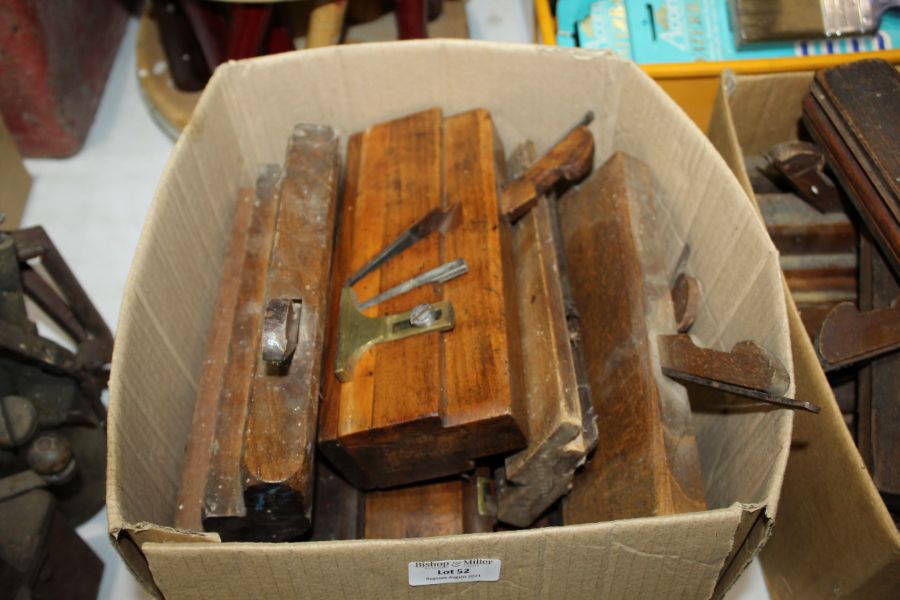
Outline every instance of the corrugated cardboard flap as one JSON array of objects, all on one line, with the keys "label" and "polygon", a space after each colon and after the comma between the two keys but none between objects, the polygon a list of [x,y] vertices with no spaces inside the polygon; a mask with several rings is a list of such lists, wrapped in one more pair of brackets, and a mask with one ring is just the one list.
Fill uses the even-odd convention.
[{"label": "corrugated cardboard flap", "polygon": [[117,548],[123,558],[126,565],[143,587],[158,597],[163,597],[161,592],[154,581],[146,558],[143,552],[143,546],[147,543],[216,543],[220,541],[218,534],[198,532],[185,532],[148,523],[137,523],[126,528],[109,528],[110,542]]},{"label": "corrugated cardboard flap", "polygon": [[[190,544],[146,544],[144,548],[159,584],[166,596],[204,597],[341,598],[492,598],[541,597],[545,598],[710,597],[723,558],[731,546],[731,535],[740,520],[742,508],[736,506],[707,513],[657,519],[638,519],[600,524],[489,534],[478,534],[411,540],[350,542],[320,542],[301,544],[224,544],[200,548]],[[502,560],[501,580],[493,585],[471,584],[410,588],[405,567],[411,561],[492,558]],[[660,573],[675,575],[674,579],[655,577]],[[240,577],[227,576],[235,568]]]}]

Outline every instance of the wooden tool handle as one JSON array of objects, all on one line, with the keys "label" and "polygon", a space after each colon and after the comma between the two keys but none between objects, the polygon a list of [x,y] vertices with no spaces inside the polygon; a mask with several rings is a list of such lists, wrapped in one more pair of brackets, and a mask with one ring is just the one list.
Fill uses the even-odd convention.
[{"label": "wooden tool handle", "polygon": [[340,40],[347,8],[347,0],[334,0],[327,2],[319,3],[311,10],[310,21],[307,38],[307,48],[315,48],[336,45]]},{"label": "wooden tool handle", "polygon": [[594,142],[593,136],[587,126],[579,126],[574,129],[555,145],[523,174],[504,188],[501,200],[502,211],[510,221],[515,221],[534,206],[538,198],[562,179],[569,181],[576,181],[587,175],[593,164]]},{"label": "wooden tool handle", "polygon": [[427,21],[426,0],[395,0],[395,11],[398,29],[399,40],[428,38],[427,25]]},{"label": "wooden tool handle", "polygon": [[198,91],[203,89],[211,74],[206,58],[187,18],[177,2],[154,2],[152,6],[153,16],[159,28],[159,35],[173,81],[178,89],[186,91]]}]

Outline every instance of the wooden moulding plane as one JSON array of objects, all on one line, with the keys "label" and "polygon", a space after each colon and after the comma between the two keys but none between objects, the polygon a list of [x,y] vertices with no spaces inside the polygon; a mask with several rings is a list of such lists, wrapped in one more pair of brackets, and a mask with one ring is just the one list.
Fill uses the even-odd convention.
[{"label": "wooden moulding plane", "polygon": [[[729,352],[699,347],[688,333],[702,303],[702,285],[686,272],[690,251],[676,237],[660,209],[651,173],[640,161],[618,152],[582,184],[570,190],[559,201],[560,225],[567,258],[573,298],[579,314],[585,362],[598,422],[600,444],[583,470],[576,472],[571,493],[563,499],[564,523],[582,523],[705,510],[706,503],[687,390],[674,382],[696,384],[758,403],[817,412],[819,407],[784,397],[790,385],[789,373],[769,352],[750,341],[739,342]],[[671,248],[684,247],[678,262],[672,260]]]},{"label": "wooden moulding plane", "polygon": [[[362,489],[390,487],[470,471],[479,457],[521,449],[526,443],[527,422],[522,401],[518,319],[516,315],[509,225],[499,217],[497,187],[504,181],[502,151],[487,110],[475,110],[444,118],[440,110],[432,109],[374,126],[350,138],[340,227],[337,237],[331,295],[330,333],[326,348],[327,365],[318,435],[320,451],[349,482]],[[417,274],[456,259],[464,259],[469,273],[438,285],[420,287],[362,310],[365,317],[390,318],[421,305],[451,306],[455,319],[452,331],[430,331],[371,347],[347,370],[334,363],[340,341],[340,298],[372,298]],[[441,235],[429,235],[368,273],[352,286],[353,296],[343,289],[351,275],[430,211],[447,208],[458,202],[460,215]]]},{"label": "wooden moulding plane", "polygon": [[868,230],[896,275],[900,276],[900,168],[900,154],[897,149],[900,127],[897,117],[897,107],[900,100],[900,74],[887,62],[880,60],[864,60],[818,72],[803,103],[804,122],[811,135],[824,149],[829,163]]},{"label": "wooden moulding plane", "polygon": [[[530,525],[569,489],[573,472],[596,442],[596,426],[584,379],[576,379],[576,349],[567,321],[563,263],[555,220],[555,205],[546,198],[520,198],[535,207],[512,227],[513,289],[506,287],[506,293],[514,295],[520,327],[519,347],[510,350],[522,352],[522,372],[529,439],[528,447],[506,458],[506,468],[498,470],[496,485],[486,466],[461,477],[452,477],[438,482],[418,484],[364,494],[365,514],[364,538],[414,537],[491,530],[498,519],[521,528]],[[533,161],[533,145],[522,145],[531,152],[514,161],[523,173],[504,188],[504,194],[520,185],[523,180],[542,182],[547,189],[560,178],[581,177],[590,169],[594,140],[586,128],[576,128],[538,162]],[[463,204],[459,217],[464,220],[470,215]],[[536,186],[528,186],[533,194],[543,195]],[[497,157],[485,154],[481,160],[495,161]],[[502,221],[498,223],[506,234],[508,223]],[[351,157],[358,151],[351,141]],[[362,279],[352,276],[349,283]],[[371,270],[365,265],[360,272]],[[572,150],[559,152],[560,147]],[[398,240],[408,239],[405,233]]]},{"label": "wooden moulding plane", "polygon": [[[671,234],[657,217],[650,172],[640,161],[618,153],[577,188],[573,188],[559,200],[560,225],[569,268],[573,297],[579,312],[585,359],[601,440],[592,459],[576,475],[572,491],[563,501],[565,524],[583,523],[706,510],[695,437],[690,421],[690,406],[685,389],[665,379],[654,359],[655,334],[676,332],[669,286],[671,275],[662,255],[663,237]],[[638,231],[654,231],[654,235],[637,236]]]},{"label": "wooden moulding plane", "polygon": [[309,527],[313,500],[314,450],[329,275],[339,173],[338,137],[331,128],[315,125],[298,125],[290,137],[284,167],[264,166],[255,189],[241,191],[234,220],[196,404],[191,440],[186,452],[176,520],[178,527],[218,531],[224,539],[275,541],[294,539]]},{"label": "wooden moulding plane", "polygon": [[[578,316],[573,307],[559,228],[556,202],[547,173],[565,173],[580,179],[590,168],[593,157],[593,137],[584,124],[569,133],[557,147],[576,143],[571,152],[550,151],[538,162],[531,161],[534,146],[526,142],[515,151],[509,161],[511,170],[523,172],[504,188],[503,197],[508,200],[518,193],[520,201],[506,204],[507,216],[515,220],[513,237],[518,306],[521,325],[524,389],[529,423],[529,443],[525,449],[507,457],[496,475],[498,491],[498,517],[502,522],[526,528],[570,489],[575,469],[584,462],[597,443],[597,426],[581,354]],[[533,199],[517,191],[530,181],[543,181],[546,185],[530,187]],[[558,157],[561,162],[547,157]]]}]

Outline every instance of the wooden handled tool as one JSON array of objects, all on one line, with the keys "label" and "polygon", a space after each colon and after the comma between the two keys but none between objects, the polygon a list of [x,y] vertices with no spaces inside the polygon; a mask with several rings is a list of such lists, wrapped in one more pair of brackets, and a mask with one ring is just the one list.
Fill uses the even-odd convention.
[{"label": "wooden handled tool", "polygon": [[330,127],[302,124],[294,129],[288,147],[284,168],[265,166],[257,183],[255,198],[246,192],[239,201],[227,254],[214,320],[209,335],[206,362],[199,389],[193,432],[187,455],[176,521],[183,528],[202,528],[219,532],[223,539],[274,541],[297,538],[309,525],[312,502],[313,454],[324,326],[339,169],[338,138]]},{"label": "wooden handled tool", "polygon": [[731,17],[737,45],[780,40],[798,40],[871,34],[877,31],[885,12],[891,8],[900,7],[899,0],[730,0]]},{"label": "wooden handled tool", "polygon": [[513,180],[504,187],[501,198],[502,213],[513,223],[534,206],[538,198],[546,193],[562,179],[572,182],[578,181],[589,173],[593,164],[594,142],[593,135],[588,128],[588,124],[593,120],[593,113],[588,112],[585,117],[545,154],[521,175]]},{"label": "wooden handled tool", "polygon": [[857,293],[857,236],[853,225],[845,212],[822,213],[793,193],[757,193],[756,197],[768,232],[780,255],[779,259],[788,285],[805,327],[812,339],[817,335],[826,316],[838,304],[845,301],[855,301]]},{"label": "wooden handled tool", "polygon": [[418,220],[365,264],[347,280],[347,285],[352,286],[370,272],[380,266],[385,262],[444,226],[454,213],[458,213],[459,206],[457,202],[448,209],[436,208],[431,210]]},{"label": "wooden handled tool", "polygon": [[532,210],[516,223],[514,240],[521,326],[524,382],[529,428],[529,444],[526,449],[507,457],[499,484],[499,516],[502,521],[520,527],[527,527],[554,502],[568,491],[576,467],[585,460],[588,449],[582,431],[582,416],[572,348],[570,344],[556,254],[549,213],[556,208],[549,203],[556,201],[543,197]]},{"label": "wooden handled tool", "polygon": [[819,146],[805,142],[793,141],[777,145],[767,152],[773,166],[788,182],[798,195],[821,213],[838,212],[843,209],[839,192],[831,179],[824,171],[826,159]]},{"label": "wooden handled tool", "polygon": [[659,340],[660,360],[664,374],[670,374],[666,371],[689,373],[699,378],[722,381],[732,385],[778,395],[786,392],[790,383],[790,378],[784,366],[765,350],[753,342],[749,341],[740,342],[728,353],[697,347],[688,334],[660,336]]},{"label": "wooden handled tool", "polygon": [[697,314],[700,302],[700,283],[682,271],[676,276],[671,292],[678,335],[658,335],[657,345],[661,370],[666,375],[675,380],[692,383],[789,408],[800,408],[819,413],[819,406],[782,397],[790,386],[790,377],[783,365],[767,351],[751,341],[744,341],[735,345],[731,352],[722,352],[698,347],[687,333]]}]

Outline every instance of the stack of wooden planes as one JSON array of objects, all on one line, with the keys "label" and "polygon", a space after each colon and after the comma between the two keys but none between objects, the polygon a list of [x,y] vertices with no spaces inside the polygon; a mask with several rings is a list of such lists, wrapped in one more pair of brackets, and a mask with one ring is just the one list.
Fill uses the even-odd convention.
[{"label": "stack of wooden planes", "polygon": [[255,186],[240,190],[209,336],[178,503],[177,527],[218,532],[223,540],[284,541],[421,537],[600,521],[705,510],[704,487],[685,382],[788,408],[816,409],[783,396],[791,383],[786,369],[765,349],[745,340],[728,352],[699,347],[688,333],[702,301],[702,283],[689,275],[690,253],[661,223],[659,187],[648,166],[620,152],[595,171],[590,112],[542,156],[525,140],[507,158],[488,111],[479,109],[448,116],[432,108],[371,127],[348,138],[341,186],[341,140],[328,125],[298,125],[291,133],[283,166],[264,165]]},{"label": "stack of wooden planes", "polygon": [[818,72],[803,103],[803,135],[808,141],[783,142],[762,154],[746,158],[748,171],[765,223],[781,257],[786,280],[866,466],[896,520],[900,522],[900,334],[900,76],[892,66],[881,60],[866,60]]}]

